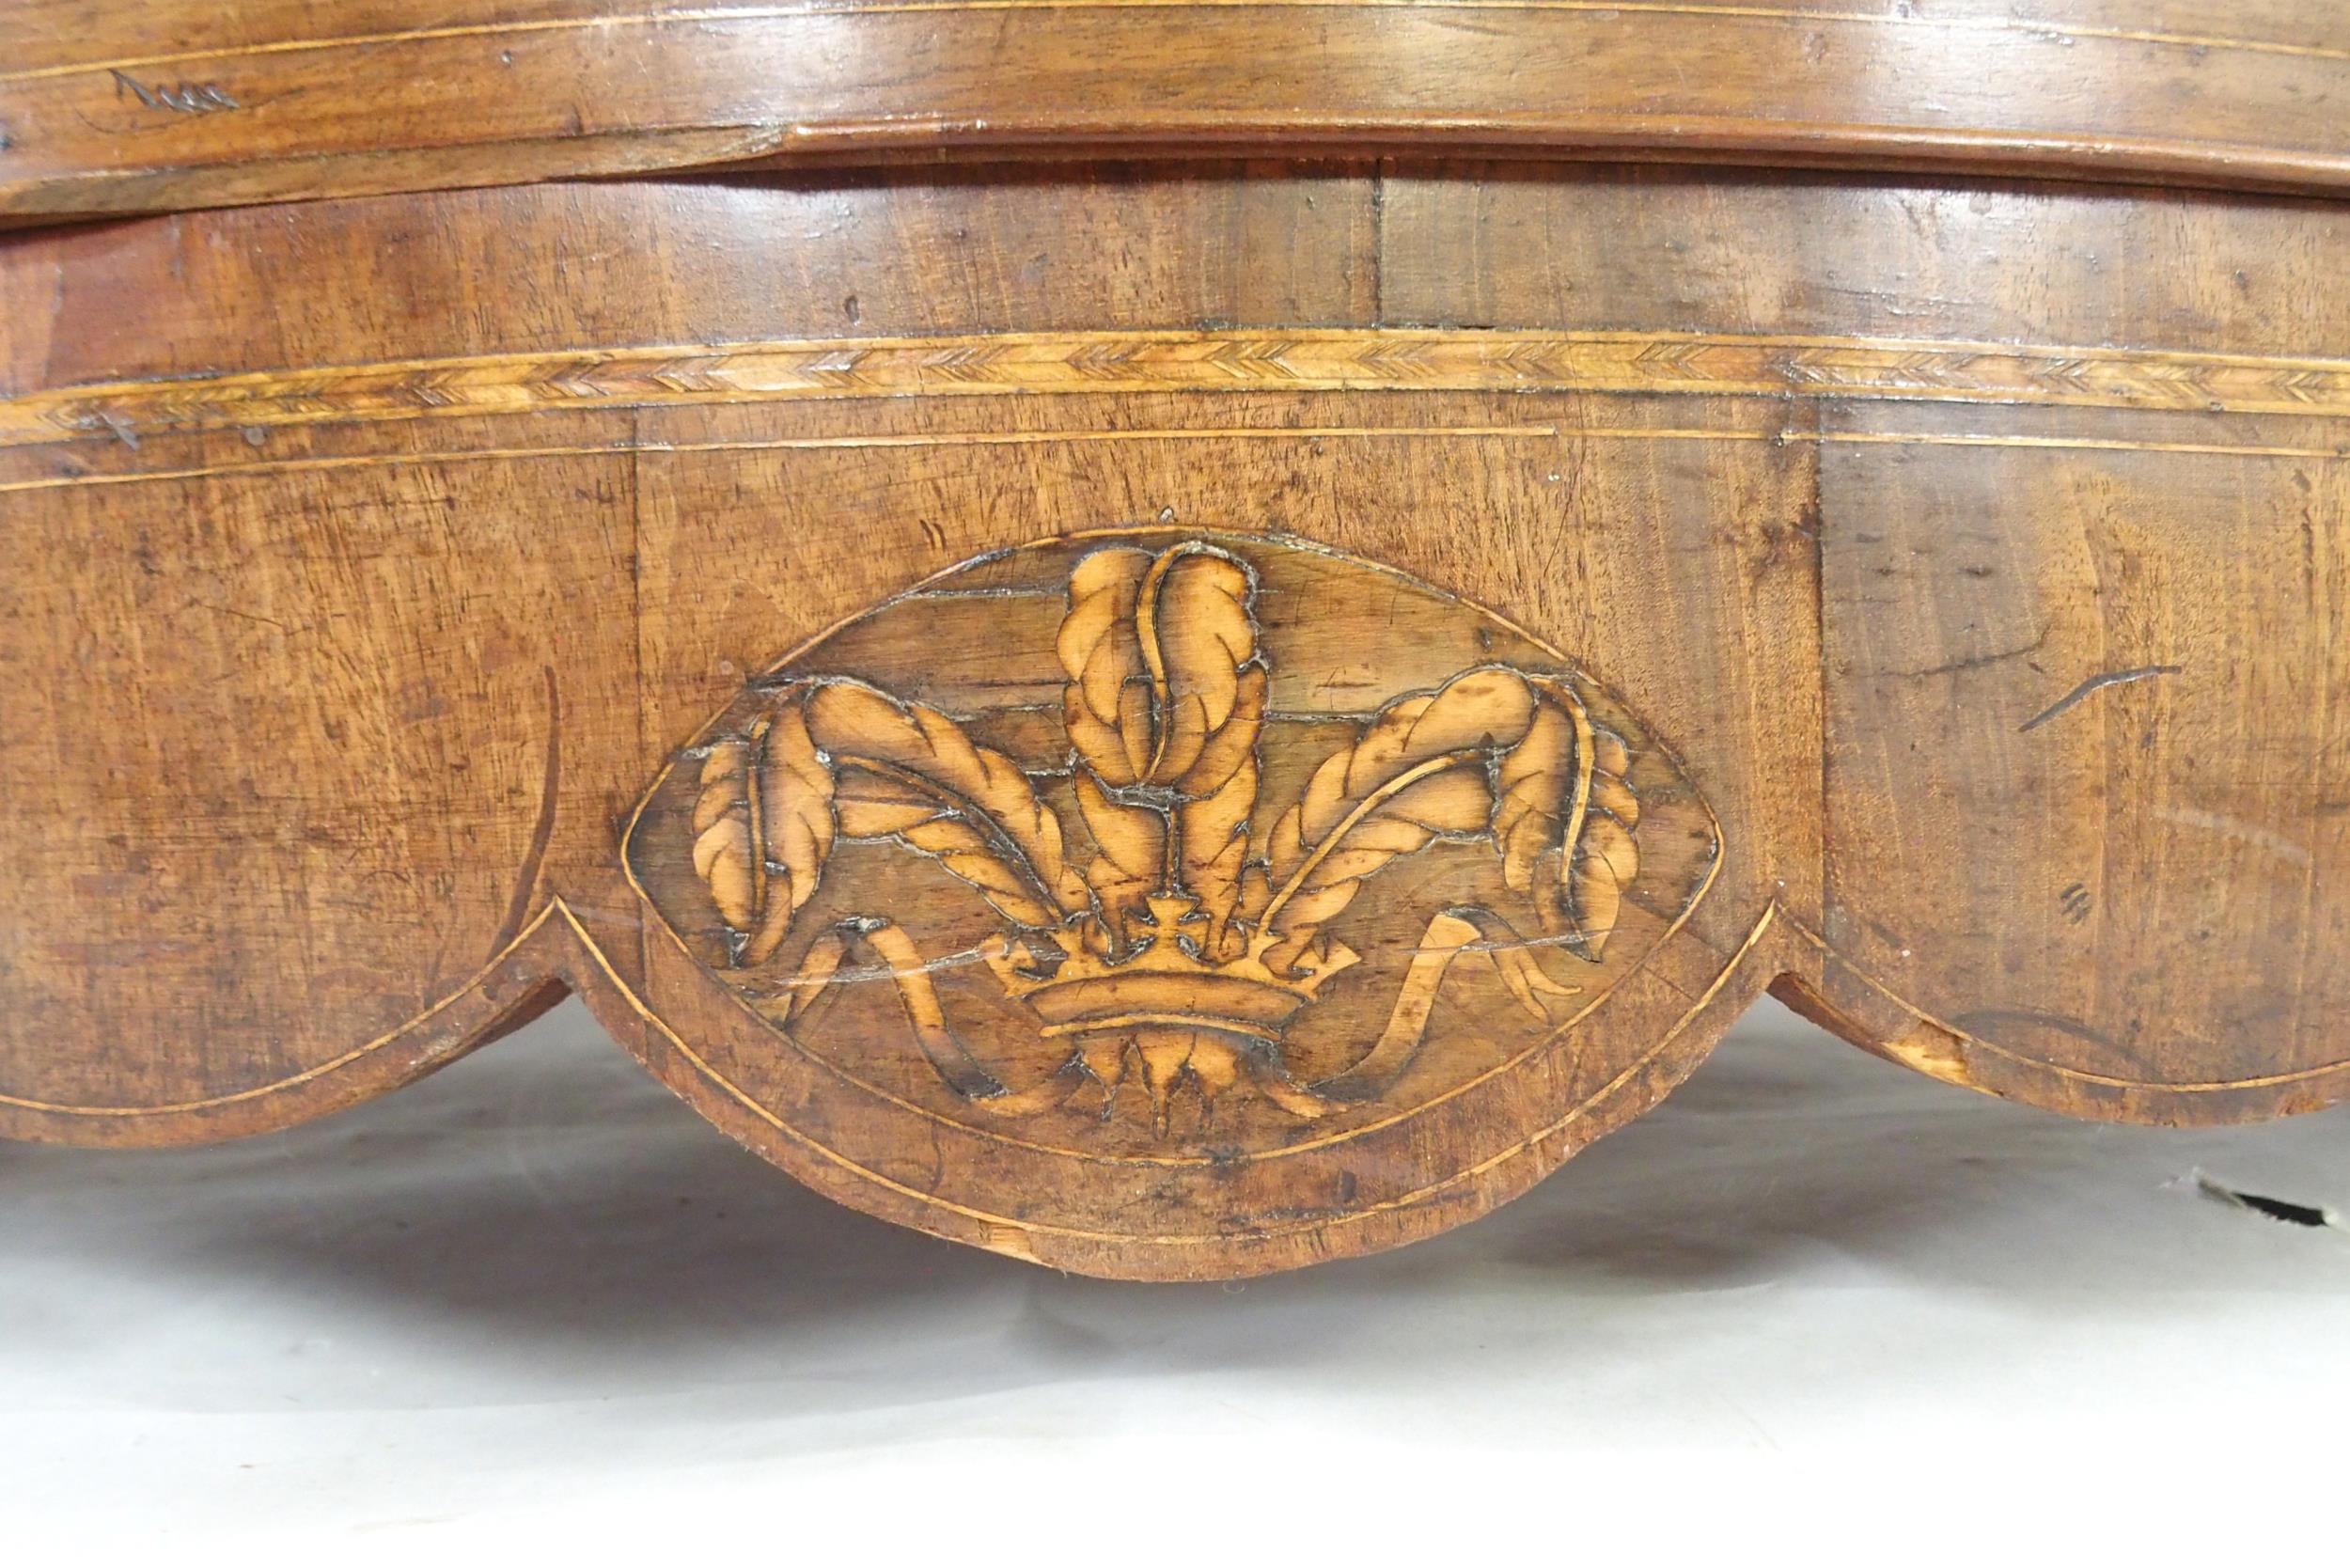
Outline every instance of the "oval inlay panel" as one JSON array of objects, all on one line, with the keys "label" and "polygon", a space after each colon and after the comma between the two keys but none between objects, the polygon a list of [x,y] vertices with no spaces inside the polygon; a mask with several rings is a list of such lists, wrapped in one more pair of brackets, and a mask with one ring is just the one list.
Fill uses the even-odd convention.
[{"label": "oval inlay panel", "polygon": [[1562,656],[1495,617],[1378,566],[1296,542],[1155,530],[1055,541],[974,560],[834,630],[752,684],[654,788],[626,849],[637,883],[692,956],[775,1032],[776,1049],[803,1051],[883,1097],[1032,1146],[1179,1160],[1271,1153],[1406,1113],[1520,1058],[1590,1011],[1692,905],[1719,850],[1712,818],[1654,737]]},{"label": "oval inlay panel", "polygon": [[[839,1197],[942,1232],[1104,1272],[1172,1278],[1296,1262],[1293,1230],[1373,1217],[1393,1239],[1466,1219],[1661,1091],[1651,1065],[1695,1003],[1642,965],[1694,908],[1722,854],[1717,823],[1661,742],[1566,656],[1488,612],[1378,565],[1293,540],[1158,528],[1065,538],[974,559],[835,628],[753,682],[655,781],[626,834],[628,871],[670,937],[647,958],[673,979],[664,1009],[706,1110]],[[1605,1103],[1584,1135],[1550,1136]],[[674,988],[709,989],[715,1013]]]}]

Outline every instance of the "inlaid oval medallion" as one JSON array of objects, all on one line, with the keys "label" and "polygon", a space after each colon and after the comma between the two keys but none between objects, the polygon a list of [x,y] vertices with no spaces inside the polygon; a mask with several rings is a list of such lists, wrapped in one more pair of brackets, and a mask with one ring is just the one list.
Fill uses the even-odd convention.
[{"label": "inlaid oval medallion", "polygon": [[[1690,911],[1719,855],[1716,824],[1660,742],[1562,654],[1492,615],[1382,567],[1295,541],[1152,528],[1048,541],[970,561],[834,629],[751,683],[654,785],[624,850],[634,882],[691,960],[759,1024],[768,1052],[823,1071],[777,1074],[737,1047],[728,1087],[863,1170],[886,1165],[893,1137],[920,1141],[941,1125],[969,1130],[1000,1153],[953,1202],[1083,1217],[1129,1200],[1118,1178],[1089,1203],[1081,1168],[1024,1204],[999,1160],[1073,1159],[1149,1168],[1155,1183],[1282,1157],[1342,1157],[1345,1147],[1533,1061],[1554,1085],[1574,1085],[1576,1027]],[[1264,1223],[1230,1183],[1183,1199],[1211,1231]]]}]

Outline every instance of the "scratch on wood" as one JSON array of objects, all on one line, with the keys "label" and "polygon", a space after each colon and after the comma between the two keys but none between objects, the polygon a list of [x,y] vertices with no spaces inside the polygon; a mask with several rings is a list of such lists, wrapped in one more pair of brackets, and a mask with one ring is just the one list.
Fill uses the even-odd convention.
[{"label": "scratch on wood", "polygon": [[187,607],[196,609],[273,628],[283,635],[292,635],[292,628],[283,621],[274,618],[191,597],[187,602]]},{"label": "scratch on wood", "polygon": [[2264,850],[2297,867],[2309,868],[2313,860],[2310,849],[2285,836],[2228,815],[2187,808],[2166,808],[2154,813],[2159,820],[2206,831]]},{"label": "scratch on wood", "polygon": [[2028,656],[2043,649],[2053,632],[2053,624],[2044,627],[2032,639],[2013,648],[1961,657],[1945,663],[1890,673],[1901,679],[1924,679],[1968,672],[2010,660]]},{"label": "scratch on wood", "polygon": [[187,114],[207,114],[243,106],[215,83],[180,83],[175,86],[143,84],[118,69],[109,71],[116,84],[118,100],[127,91],[146,108]]},{"label": "scratch on wood", "polygon": [[[827,975],[824,984],[895,981],[909,976],[945,973],[986,963],[987,954],[981,948],[972,947],[911,964],[894,964],[886,962],[869,964],[843,964]],[[856,917],[841,922],[835,929],[861,933],[891,924],[888,920],[870,917]],[[798,982],[789,979],[777,983],[780,992],[789,993]]]},{"label": "scratch on wood", "polygon": [[2005,1026],[2049,1029],[2127,1056],[2127,1049],[2118,1041],[2083,1021],[2060,1013],[2026,1009],[1993,1009],[1969,1011],[1950,1019],[1950,1026],[1966,1036],[1997,1045],[1998,1042],[1988,1037]]},{"label": "scratch on wood", "polygon": [[2123,670],[2103,672],[2086,679],[2060,700],[2030,718],[2019,727],[2018,733],[2029,732],[2053,720],[2102,689],[2153,678],[2182,673],[2184,666],[2176,665],[2155,665]]}]

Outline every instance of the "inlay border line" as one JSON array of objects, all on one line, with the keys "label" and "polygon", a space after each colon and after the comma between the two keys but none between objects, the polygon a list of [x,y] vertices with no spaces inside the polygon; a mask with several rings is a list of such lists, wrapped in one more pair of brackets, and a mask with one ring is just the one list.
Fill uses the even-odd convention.
[{"label": "inlay border line", "polygon": [[1490,11],[1628,14],[1741,22],[2025,35],[2042,39],[2137,44],[2198,52],[2242,53],[2329,60],[2350,60],[2350,49],[2215,32],[2130,27],[2002,15],[1924,16],[1906,9],[1871,10],[1852,7],[1707,3],[1702,0],[800,0],[788,4],[656,6],[629,14],[542,17],[303,37],[52,63],[0,73],[0,86],[109,72],[439,40],[754,23],[811,18],[1001,12],[1262,9]]},{"label": "inlay border line", "polygon": [[1573,392],[1922,401],[2170,412],[2350,417],[2350,360],[1941,340],[1683,333],[1355,328],[1247,329],[1198,332],[1101,331],[779,340],[455,356],[117,382],[39,390],[0,400],[0,448],[165,433],[619,408],[911,398],[1234,392]]}]

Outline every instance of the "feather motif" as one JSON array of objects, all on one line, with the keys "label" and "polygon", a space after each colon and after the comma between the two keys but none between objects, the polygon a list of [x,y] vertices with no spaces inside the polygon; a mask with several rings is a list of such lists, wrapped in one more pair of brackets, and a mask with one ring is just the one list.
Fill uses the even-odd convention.
[{"label": "feather motif", "polygon": [[789,701],[739,734],[723,738],[709,747],[694,810],[694,863],[728,929],[730,954],[738,967],[760,964],[776,949],[797,910],[814,894],[835,839],[834,779],[819,754],[799,707]]},{"label": "feather motif", "polygon": [[1064,713],[1066,730],[1081,760],[1108,788],[1125,788],[1138,783],[1147,770],[1155,741],[1150,708],[1150,690],[1136,627],[1136,607],[1140,587],[1153,557],[1147,552],[1130,547],[1099,550],[1082,558],[1070,576],[1068,610],[1058,635],[1057,651],[1065,673]]},{"label": "feather motif", "polygon": [[1259,783],[1259,767],[1252,753],[1218,790],[1177,808],[1180,883],[1197,898],[1209,925],[1200,944],[1212,958],[1220,960],[1239,956],[1231,922],[1239,908],[1249,844],[1249,826]]},{"label": "feather motif", "polygon": [[1630,753],[1623,739],[1605,728],[1592,726],[1587,792],[1577,830],[1571,829],[1566,843],[1565,879],[1570,929],[1580,955],[1596,962],[1620,916],[1623,893],[1636,879],[1640,862],[1636,836],[1640,811],[1639,801],[1629,781]]},{"label": "feather motif", "polygon": [[[1183,544],[1157,555],[1133,548],[1102,549],[1082,559],[1071,575],[1070,605],[1056,644],[1065,674],[1064,711],[1069,736],[1081,759],[1107,789],[1151,788],[1196,797],[1221,787],[1254,746],[1261,716],[1262,666],[1258,664],[1249,577],[1237,559],[1205,545]],[[1252,713],[1247,699],[1252,678],[1258,698]]]},{"label": "feather motif", "polygon": [[1063,717],[1079,762],[1077,804],[1103,854],[1089,876],[1106,917],[1123,925],[1154,891],[1179,886],[1197,897],[1212,921],[1211,944],[1219,946],[1238,896],[1257,776],[1255,750],[1262,724],[1269,677],[1258,655],[1250,575],[1238,560],[1214,548],[1191,542],[1156,554],[1126,547],[1095,551],[1074,568],[1057,649],[1066,678]]},{"label": "feather motif", "polygon": [[1097,853],[1084,872],[1104,919],[1094,929],[1104,937],[1129,943],[1141,935],[1136,924],[1147,910],[1147,899],[1164,886],[1170,827],[1165,811],[1150,806],[1125,803],[1112,797],[1091,772],[1080,768],[1073,783],[1079,812],[1095,840]]},{"label": "feather motif", "polygon": [[1001,914],[1020,924],[1046,928],[1089,906],[1087,885],[1065,862],[1059,824],[1011,758],[975,744],[947,714],[849,681],[818,684],[805,700],[807,730],[838,775],[841,831],[852,838],[890,838],[938,860],[948,871],[977,888]]},{"label": "feather motif", "polygon": [[1553,677],[1530,682],[1541,702],[1524,738],[1498,760],[1495,775],[1496,793],[1493,830],[1507,886],[1532,899],[1548,931],[1563,934],[1576,954],[1596,963],[1616,922],[1622,892],[1637,873],[1638,857],[1635,838],[1639,804],[1628,781],[1629,753],[1622,738],[1595,723],[1570,682]]},{"label": "feather motif", "polygon": [[1364,727],[1355,745],[1332,755],[1313,773],[1298,804],[1278,819],[1267,839],[1266,857],[1274,892],[1263,915],[1266,926],[1297,936],[1336,917],[1351,902],[1365,878],[1436,839],[1469,839],[1490,832],[1495,795],[1481,763],[1498,748],[1517,745],[1535,717],[1533,688],[1515,671],[1482,666],[1455,677],[1436,691],[1400,698],[1381,709]]},{"label": "feather motif", "polygon": [[1257,799],[1269,675],[1258,649],[1249,573],[1223,551],[1193,541],[1162,552],[1104,548],[1077,563],[1058,639],[1068,734],[1079,763],[1072,789],[1097,852],[1082,872],[1068,862],[1059,823],[1013,759],[977,744],[947,714],[845,678],[787,687],[767,714],[708,748],[693,814],[694,863],[728,929],[737,966],[764,963],[816,889],[837,838],[893,840],[932,858],[1017,925],[1047,930],[1087,916],[1085,940],[1105,954],[1136,936],[1136,919],[1159,892],[1189,894],[1208,922],[1197,940],[1214,962],[1240,957],[1251,930],[1277,937],[1267,961],[1295,962],[1380,869],[1437,840],[1490,840],[1502,861],[1501,876],[1580,957],[1597,963],[1638,870],[1638,803],[1626,742],[1594,720],[1572,680],[1485,665],[1386,704],[1312,774],[1296,804],[1266,825]]}]

